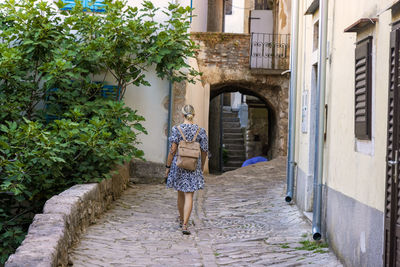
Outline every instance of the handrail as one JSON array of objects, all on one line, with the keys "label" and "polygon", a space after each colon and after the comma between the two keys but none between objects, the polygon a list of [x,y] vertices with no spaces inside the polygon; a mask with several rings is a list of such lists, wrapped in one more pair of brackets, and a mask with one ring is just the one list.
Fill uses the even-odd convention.
[{"label": "handrail", "polygon": [[250,68],[255,69],[288,69],[289,61],[290,34],[279,34],[257,33],[251,33],[250,56]]}]

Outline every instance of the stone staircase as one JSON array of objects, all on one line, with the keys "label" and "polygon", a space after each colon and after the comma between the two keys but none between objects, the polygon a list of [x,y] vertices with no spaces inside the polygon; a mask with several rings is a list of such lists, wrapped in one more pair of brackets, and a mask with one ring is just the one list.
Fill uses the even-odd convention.
[{"label": "stone staircase", "polygon": [[244,140],[242,131],[240,127],[240,121],[237,111],[232,111],[230,107],[223,107],[223,115],[222,119],[223,123],[223,142],[224,146],[228,153],[228,160],[223,166],[223,171],[229,171],[234,170],[241,167],[242,164],[245,160],[245,151]]}]

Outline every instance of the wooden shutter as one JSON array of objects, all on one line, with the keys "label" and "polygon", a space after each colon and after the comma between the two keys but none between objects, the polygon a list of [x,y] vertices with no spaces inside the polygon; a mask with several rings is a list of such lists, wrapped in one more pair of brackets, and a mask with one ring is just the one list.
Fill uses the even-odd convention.
[{"label": "wooden shutter", "polygon": [[[397,148],[397,142],[395,132],[395,122],[394,111],[395,107],[394,98],[395,90],[397,86],[398,64],[398,52],[396,48],[396,31],[391,32],[390,49],[389,76],[388,105],[387,147],[387,161],[394,160],[394,152]],[[393,199],[395,189],[393,183],[394,166],[387,164],[386,171],[386,185],[385,208],[384,244],[385,245],[384,262],[384,266],[393,266],[393,259],[392,255],[394,250],[392,238],[393,236],[393,219],[392,213],[393,209],[392,205],[396,202]]]},{"label": "wooden shutter", "polygon": [[255,10],[270,10],[272,9],[268,7],[268,0],[255,0]]},{"label": "wooden shutter", "polygon": [[75,5],[75,1],[73,0],[63,0],[63,3],[66,5],[60,10],[71,10]]},{"label": "wooden shutter", "polygon": [[355,136],[359,139],[367,140],[371,138],[371,64],[371,55],[372,37],[369,37],[357,43],[355,54]]},{"label": "wooden shutter", "polygon": [[[85,8],[85,11],[87,11],[86,7],[87,9],[88,7],[91,11],[98,12],[105,12],[105,9],[106,5],[104,4],[104,0],[93,0],[95,1],[89,0],[81,0],[83,8]],[[63,3],[66,4],[62,9],[63,10],[71,10],[75,5],[75,0],[63,0]]]},{"label": "wooden shutter", "polygon": [[225,15],[232,15],[232,0],[225,0]]},{"label": "wooden shutter", "polygon": [[84,7],[89,7],[91,11],[98,12],[105,12],[105,9],[106,5],[105,5],[103,0],[93,0],[95,1],[89,0],[83,0],[86,2],[86,6]]}]

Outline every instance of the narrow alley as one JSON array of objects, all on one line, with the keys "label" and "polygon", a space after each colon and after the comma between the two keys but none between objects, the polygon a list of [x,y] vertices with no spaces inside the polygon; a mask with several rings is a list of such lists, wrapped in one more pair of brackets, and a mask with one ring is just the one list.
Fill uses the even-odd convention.
[{"label": "narrow alley", "polygon": [[80,243],[74,247],[69,256],[69,264],[75,267],[91,266],[206,266],[342,266],[331,251],[323,244],[314,245],[311,236],[311,227],[305,220],[295,205],[289,205],[284,201],[285,187],[285,158],[278,158],[272,161],[249,166],[218,176],[210,176],[206,178],[206,188],[195,194],[195,209],[192,215],[193,223],[191,227],[192,235],[184,237],[178,227],[175,204],[176,198],[174,191],[166,189],[164,185],[131,185],[121,198],[114,202],[109,211],[102,216],[95,225],[90,226],[82,237]]}]

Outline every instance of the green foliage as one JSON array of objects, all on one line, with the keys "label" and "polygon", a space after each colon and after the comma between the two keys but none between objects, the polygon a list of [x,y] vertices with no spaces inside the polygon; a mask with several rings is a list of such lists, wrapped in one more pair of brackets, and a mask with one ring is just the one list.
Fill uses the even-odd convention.
[{"label": "green foliage", "polygon": [[228,150],[226,148],[222,148],[222,153],[223,163],[225,164],[227,163],[229,159]]},{"label": "green foliage", "polygon": [[302,246],[298,247],[295,247],[296,250],[303,250],[312,251],[315,253],[325,253],[330,252],[325,248],[328,248],[329,247],[327,243],[315,241],[304,240],[299,242]]},{"label": "green foliage", "polygon": [[[77,183],[95,182],[107,177],[114,166],[134,157],[143,159],[143,151],[137,148],[139,142],[138,135],[147,133],[141,123],[145,120],[121,101],[129,85],[150,85],[145,76],[146,70],[155,68],[158,76],[176,81],[187,80],[192,83],[198,73],[187,64],[187,60],[194,55],[196,47],[188,36],[190,9],[171,4],[164,10],[158,10],[150,1],[144,1],[142,8],[127,7],[124,1],[106,1],[106,13],[86,12],[78,2],[73,10],[60,12],[47,3],[39,0],[7,0],[0,4],[0,242],[0,266],[22,241],[34,214],[41,212],[44,202],[52,196]],[[111,74],[122,94],[115,94],[115,99],[105,99],[100,96],[105,77]],[[162,13],[167,19],[162,22],[156,22],[155,17]],[[59,9],[65,5],[61,2],[57,2]],[[101,77],[97,81],[92,77]]]},{"label": "green foliage", "polygon": [[[79,29],[80,34],[79,39],[82,46],[82,51],[85,59],[89,57],[98,58],[102,61],[102,67],[116,79],[118,87],[122,89],[120,100],[124,95],[128,85],[150,85],[145,76],[145,71],[150,67],[155,67],[157,74],[160,78],[167,78],[175,82],[186,80],[193,83],[199,73],[188,65],[187,58],[194,57],[197,46],[190,38],[188,31],[190,27],[190,7],[183,7],[172,3],[164,10],[160,10],[149,1],[144,1],[142,8],[125,6],[126,2],[119,0],[115,1],[106,1],[107,6],[105,15],[99,16],[94,13],[81,12],[79,7],[72,10],[70,15],[65,22],[73,29]],[[154,19],[159,14],[166,16],[166,20],[160,22]]]}]

